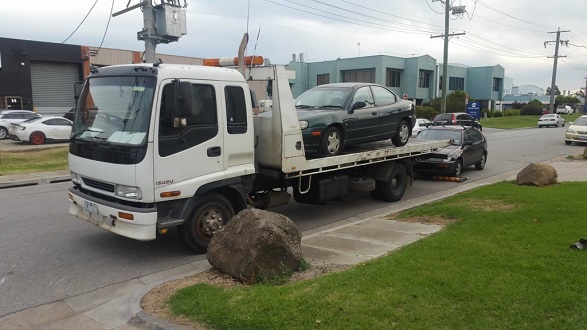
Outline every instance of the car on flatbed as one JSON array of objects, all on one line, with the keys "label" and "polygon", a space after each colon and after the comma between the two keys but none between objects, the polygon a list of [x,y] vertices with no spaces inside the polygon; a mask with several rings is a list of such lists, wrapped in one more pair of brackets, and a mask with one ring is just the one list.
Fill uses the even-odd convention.
[{"label": "car on flatbed", "polygon": [[301,94],[295,101],[300,126],[306,151],[315,151],[324,156],[332,156],[340,154],[344,147],[354,144],[390,139],[395,146],[404,146],[410,138],[415,121],[415,112],[413,103],[403,99],[385,87],[377,84],[353,82],[354,83],[339,83],[319,85]]}]

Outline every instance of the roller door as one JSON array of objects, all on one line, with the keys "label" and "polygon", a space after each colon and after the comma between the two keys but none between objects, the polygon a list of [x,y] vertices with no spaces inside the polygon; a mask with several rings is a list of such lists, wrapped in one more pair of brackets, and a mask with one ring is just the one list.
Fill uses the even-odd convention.
[{"label": "roller door", "polygon": [[75,64],[71,64],[47,62],[31,62],[31,77],[32,85],[33,105],[39,113],[54,114],[63,114],[74,106],[74,83],[79,80],[80,75],[79,70],[79,66]]}]

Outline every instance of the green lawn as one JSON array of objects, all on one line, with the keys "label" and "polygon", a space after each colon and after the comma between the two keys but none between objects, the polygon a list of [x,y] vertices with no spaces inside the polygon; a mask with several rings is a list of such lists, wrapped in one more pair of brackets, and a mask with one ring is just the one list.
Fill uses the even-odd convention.
[{"label": "green lawn", "polygon": [[31,150],[21,151],[0,151],[0,175],[18,174],[25,173],[30,173],[46,171],[63,170],[67,169],[67,162],[68,146],[60,147],[46,149]]},{"label": "green lawn", "polygon": [[440,216],[456,221],[444,230],[377,259],[356,266],[349,270],[305,281],[279,286],[263,285],[229,288],[200,284],[180,290],[168,302],[173,312],[201,322],[215,329],[533,329],[584,329],[587,318],[587,251],[571,250],[568,245],[587,235],[587,204],[581,200],[587,190],[587,183],[569,182],[541,188],[517,185],[511,182],[502,182],[459,194],[441,201],[402,212],[398,217]]},{"label": "green lawn", "polygon": [[[510,129],[532,127],[538,127],[537,123],[540,116],[511,116],[507,117],[501,117],[482,119],[480,121],[483,127],[494,128],[506,129]],[[574,121],[578,117],[583,114],[575,114],[568,115],[562,115],[566,122],[567,123]]]}]

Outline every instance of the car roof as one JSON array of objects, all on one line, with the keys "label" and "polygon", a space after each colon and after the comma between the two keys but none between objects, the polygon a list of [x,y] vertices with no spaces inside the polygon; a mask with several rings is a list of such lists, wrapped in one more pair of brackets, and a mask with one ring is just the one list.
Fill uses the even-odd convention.
[{"label": "car roof", "polygon": [[442,125],[438,126],[432,126],[428,127],[428,129],[439,130],[462,130],[469,129],[473,128],[469,126],[453,125]]},{"label": "car roof", "polygon": [[313,88],[350,88],[368,86],[380,86],[384,87],[384,86],[377,84],[372,83],[356,82],[346,82],[342,83],[334,83],[319,85]]},{"label": "car roof", "polygon": [[35,112],[28,110],[0,110],[0,115],[12,113],[35,113]]}]

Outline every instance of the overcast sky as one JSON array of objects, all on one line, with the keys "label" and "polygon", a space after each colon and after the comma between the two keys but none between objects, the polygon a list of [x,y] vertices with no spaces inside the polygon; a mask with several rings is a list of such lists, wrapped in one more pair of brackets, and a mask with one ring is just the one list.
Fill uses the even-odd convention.
[{"label": "overcast sky", "polygon": [[[271,60],[275,64],[287,64],[295,54],[303,53],[307,61],[311,62],[383,54],[406,57],[428,54],[441,63],[443,59],[443,42],[441,38],[430,38],[444,33],[444,1],[428,0],[201,0],[187,0],[187,34],[174,43],[157,45],[158,53],[199,57],[235,56],[242,36],[248,30],[250,37],[247,53],[261,55]],[[560,90],[577,90],[586,85],[587,67],[587,6],[584,0],[548,1],[542,2],[526,0],[462,0],[453,2],[452,6],[465,6],[466,13],[458,16],[451,15],[449,32],[466,34],[450,38],[448,63],[455,63],[471,66],[504,66],[506,77],[512,78],[515,85],[535,85],[544,89],[551,85],[555,44],[544,42],[556,40],[556,30],[561,29],[561,40],[569,42],[559,47],[559,57],[556,83]],[[137,40],[136,33],[143,27],[142,12],[137,9],[109,19],[112,7],[114,12],[125,9],[129,0],[99,0],[89,12],[96,0],[41,0],[13,1],[3,0],[0,9],[0,37],[62,43],[93,46],[99,46],[106,31],[102,47],[144,51],[144,43]],[[84,22],[71,37],[67,39],[82,21]],[[140,0],[130,0],[130,5],[138,4]]]}]

